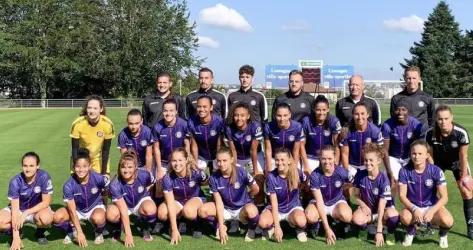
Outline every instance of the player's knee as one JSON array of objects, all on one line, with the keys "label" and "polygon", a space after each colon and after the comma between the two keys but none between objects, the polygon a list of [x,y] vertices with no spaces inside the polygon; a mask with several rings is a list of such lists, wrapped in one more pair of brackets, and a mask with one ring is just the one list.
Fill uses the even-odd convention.
[{"label": "player's knee", "polygon": [[252,204],[250,205],[248,205],[245,207],[248,218],[253,218],[257,216],[258,214],[258,210],[256,206]]},{"label": "player's knee", "polygon": [[273,223],[270,217],[269,219],[269,216],[263,215],[261,216],[260,217],[260,218],[258,222],[259,227],[263,229],[269,229],[272,225]]},{"label": "player's knee", "polygon": [[304,228],[306,226],[307,222],[307,220],[304,214],[303,213],[299,213],[294,216],[295,227],[296,226],[298,228]]},{"label": "player's knee", "polygon": [[107,208],[106,217],[107,221],[112,222],[110,223],[115,223],[119,222],[120,218],[120,213],[117,207],[113,205],[112,205]]},{"label": "player's knee", "polygon": [[352,223],[358,226],[362,226],[367,224],[367,220],[366,216],[362,215],[361,213],[355,212],[352,217]]},{"label": "player's knee", "polygon": [[142,214],[145,216],[151,216],[156,214],[156,205],[151,201],[145,201],[142,206]]},{"label": "player's knee", "polygon": [[408,226],[406,225],[410,225],[412,221],[412,213],[406,209],[403,209],[400,214],[400,219],[402,224]]},{"label": "player's knee", "polygon": [[105,218],[105,212],[102,210],[101,212],[97,212],[92,214],[91,218],[91,222],[95,225],[101,225],[105,224],[106,219]]},{"label": "player's knee", "polygon": [[35,219],[36,225],[40,227],[46,227],[52,224],[53,219],[53,215],[49,213],[45,212],[41,213],[39,213],[39,214]]},{"label": "player's knee", "polygon": [[182,213],[183,216],[188,219],[191,220],[195,219],[197,216],[197,209],[193,208],[195,207],[188,206],[184,206],[181,213]]},{"label": "player's knee", "polygon": [[68,218],[68,216],[62,211],[64,210],[58,210],[60,211],[55,212],[53,216],[53,221],[55,224],[59,224],[65,222]]},{"label": "player's knee", "polygon": [[165,205],[164,203],[159,206],[157,216],[160,221],[167,221],[168,219],[168,211],[166,205],[166,203]]}]

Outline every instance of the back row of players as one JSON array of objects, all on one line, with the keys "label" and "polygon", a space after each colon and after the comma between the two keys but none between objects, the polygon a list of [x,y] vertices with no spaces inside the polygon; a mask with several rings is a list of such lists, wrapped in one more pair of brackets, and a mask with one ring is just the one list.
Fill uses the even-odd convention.
[{"label": "back row of players", "polygon": [[[429,118],[433,120],[432,99],[418,89],[420,75],[417,68],[408,68],[405,73],[407,88],[393,99],[392,108],[393,116],[378,128],[380,114],[376,102],[363,95],[363,82],[360,76],[350,78],[350,96],[337,101],[337,114],[346,118],[339,119],[329,114],[329,102],[324,96],[312,97],[302,91],[302,74],[298,71],[291,72],[289,79],[290,91],[276,99],[273,109],[273,122],[263,122],[267,116],[265,97],[255,98],[259,93],[251,90],[252,68],[244,65],[240,70],[241,89],[229,95],[230,112],[225,124],[223,115],[228,103],[211,87],[212,72],[205,68],[198,73],[202,88],[187,97],[187,109],[179,97],[170,95],[169,74],[159,75],[157,81],[157,99],[152,103],[147,96],[143,109],[144,119],[152,128],[143,125],[143,116],[139,110],[131,110],[127,116],[128,126],[119,133],[118,146],[122,153],[117,177],[109,188],[115,205],[110,205],[105,216],[105,207],[98,207],[99,197],[109,175],[108,155],[114,132],[112,123],[105,115],[105,109],[102,99],[96,96],[88,98],[80,117],[74,121],[71,132],[74,174],[64,187],[64,195],[68,210],[57,210],[54,216],[48,209],[52,187],[49,177],[43,177],[45,185],[31,184],[38,181],[37,173],[47,176],[43,171],[27,170],[28,166],[39,166],[39,157],[26,154],[22,160],[23,174],[15,177],[10,184],[11,209],[3,210],[1,228],[19,229],[28,216],[35,220],[40,227],[47,224],[47,217],[71,232],[68,221],[72,220],[79,244],[86,244],[84,235],[79,233],[78,219],[90,219],[97,227],[96,243],[103,242],[102,232],[106,217],[112,223],[123,222],[125,232],[125,246],[133,245],[127,214],[139,214],[145,224],[155,224],[156,216],[161,220],[170,219],[172,244],[181,240],[175,219],[178,214],[190,220],[205,219],[214,222],[218,236],[223,243],[227,240],[224,220],[240,219],[248,225],[247,240],[255,239],[255,229],[258,224],[267,237],[272,231],[279,242],[283,236],[278,220],[285,219],[298,229],[298,240],[306,241],[304,229],[309,222],[312,233],[317,231],[319,218],[323,223],[328,243],[335,243],[335,237],[326,219],[327,213],[342,224],[352,222],[361,226],[374,220],[376,213],[387,220],[379,220],[376,241],[379,246],[384,242],[382,231],[383,221],[394,227],[399,218],[392,204],[380,206],[379,200],[392,201],[391,188],[399,182],[399,196],[405,207],[401,214],[401,221],[409,226],[404,245],[411,245],[417,223],[431,222],[440,226],[441,246],[447,246],[446,234],[454,221],[444,207],[447,196],[442,170],[426,161],[429,157],[428,144],[415,140],[424,136],[433,149],[433,161],[444,170],[449,169],[453,171],[464,200],[464,208],[469,237],[473,237],[473,198],[470,186],[467,152],[469,140],[466,130],[453,122],[453,112],[446,106],[437,107],[434,127],[427,130]],[[358,208],[353,215],[342,194],[342,187],[354,180]],[[310,203],[303,212],[299,198],[300,184],[307,182],[305,176],[310,176],[310,185],[315,203]],[[209,185],[215,202],[204,203],[199,187],[208,181],[204,171],[208,166],[211,176]],[[257,207],[265,204],[264,186],[265,182],[270,205],[259,215]],[[159,180],[150,197],[147,187],[153,186],[153,179]],[[101,175],[90,172],[78,162],[88,165]],[[387,174],[378,171],[381,161],[386,166]],[[144,240],[152,239],[145,225]],[[43,230],[38,230],[38,237],[44,242]],[[340,121],[344,119],[348,122],[342,129]],[[194,229],[194,236],[199,237],[200,231]],[[187,113],[194,114],[188,117],[178,117]],[[408,114],[416,114],[423,122]],[[80,148],[87,148],[90,152],[86,154]],[[69,242],[72,235],[67,235],[65,242]],[[39,197],[33,202],[33,194]],[[163,193],[166,202],[162,203]]]}]

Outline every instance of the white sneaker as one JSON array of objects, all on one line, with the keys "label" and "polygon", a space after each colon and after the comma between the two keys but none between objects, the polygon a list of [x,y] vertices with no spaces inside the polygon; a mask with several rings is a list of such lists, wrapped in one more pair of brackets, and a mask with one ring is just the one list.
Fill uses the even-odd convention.
[{"label": "white sneaker", "polygon": [[298,238],[299,242],[307,242],[308,238],[307,240],[307,235],[305,231],[300,229],[298,229],[297,231],[296,229],[297,240]]},{"label": "white sneaker", "polygon": [[261,239],[264,240],[268,240],[272,239],[272,238],[274,234],[274,227],[272,227],[269,229],[263,230],[262,237]]},{"label": "white sneaker", "polygon": [[230,227],[228,231],[228,233],[232,233],[231,234],[235,233],[239,231],[239,221],[237,220],[232,220],[230,223]]},{"label": "white sneaker", "polygon": [[69,235],[68,233],[63,240],[63,244],[66,244],[67,245],[72,243],[72,239]]},{"label": "white sneaker", "polygon": [[414,235],[406,234],[406,235],[403,242],[402,241],[402,245],[406,247],[411,246],[414,238]]},{"label": "white sneaker", "polygon": [[442,236],[441,238],[440,236],[439,243],[440,248],[448,248],[448,241],[447,236]]},{"label": "white sneaker", "polygon": [[99,245],[104,243],[104,239],[103,234],[98,234],[95,236],[94,243],[95,245]]},{"label": "white sneaker", "polygon": [[245,242],[250,242],[254,241],[255,237],[255,230],[253,229],[248,229],[248,230],[245,236]]}]

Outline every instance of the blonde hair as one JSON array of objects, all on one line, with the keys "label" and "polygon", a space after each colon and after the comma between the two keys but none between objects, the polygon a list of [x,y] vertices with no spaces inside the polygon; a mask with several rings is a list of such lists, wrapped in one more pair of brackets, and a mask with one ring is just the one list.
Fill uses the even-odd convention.
[{"label": "blonde hair", "polygon": [[275,151],[275,155],[282,154],[284,154],[290,159],[289,168],[286,169],[285,173],[287,181],[289,191],[293,191],[294,189],[298,189],[299,185],[299,173],[293,158],[290,150],[286,148],[280,148]]},{"label": "blonde hair", "polygon": [[194,160],[186,150],[182,147],[179,147],[175,149],[171,152],[169,163],[170,163],[169,172],[170,174],[175,173],[174,169],[172,168],[171,163],[173,156],[176,153],[181,153],[186,159],[186,176],[190,178],[192,175],[193,166],[195,166],[195,162]]},{"label": "blonde hair", "polygon": [[218,150],[216,154],[216,155],[223,154],[228,154],[231,158],[231,170],[229,183],[233,185],[237,180],[237,169],[236,165],[233,160],[234,158],[235,157],[230,149],[230,148],[224,146],[219,149]]}]

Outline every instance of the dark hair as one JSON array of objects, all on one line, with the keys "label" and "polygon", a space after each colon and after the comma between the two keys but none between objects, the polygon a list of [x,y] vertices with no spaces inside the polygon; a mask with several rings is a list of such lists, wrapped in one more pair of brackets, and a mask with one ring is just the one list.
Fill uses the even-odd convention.
[{"label": "dark hair", "polygon": [[[316,107],[319,103],[323,103],[327,105],[328,108],[330,108],[329,100],[323,95],[318,95],[315,99],[315,100],[313,104],[312,111],[311,111],[315,117],[315,111]],[[325,129],[329,128],[329,122],[328,115],[330,114],[330,110],[327,115],[327,119],[323,122],[323,128]]]},{"label": "dark hair", "polygon": [[240,67],[239,71],[239,75],[246,74],[250,74],[248,75],[254,76],[254,71],[255,73],[254,67],[253,67],[250,65],[244,65]]},{"label": "dark hair", "polygon": [[40,158],[38,154],[32,151],[26,153],[22,156],[21,160],[21,164],[23,164],[24,159],[28,157],[32,157],[35,158],[36,162],[36,165],[39,165],[40,163]]},{"label": "dark hair", "polygon": [[84,159],[88,161],[90,163],[91,161],[89,153],[89,150],[86,148],[79,148],[75,157],[73,160],[73,164],[75,165],[79,159]]},{"label": "dark hair", "polygon": [[[352,111],[352,115],[353,115],[356,108],[359,107],[365,107],[365,108],[367,111],[368,116],[370,116],[371,112],[370,108],[363,102],[357,102],[353,107]],[[349,123],[349,129],[352,131],[356,129],[355,122],[353,118],[353,116]]]},{"label": "dark hair", "polygon": [[202,99],[207,99],[212,106],[213,104],[213,100],[210,96],[206,95],[201,95],[203,96],[199,96],[197,99],[197,102]]},{"label": "dark hair", "polygon": [[171,76],[168,72],[161,72],[156,75],[156,80],[161,77],[168,77],[170,82],[172,81]]},{"label": "dark hair", "polygon": [[[233,185],[237,180],[237,169],[236,165],[234,161],[230,161],[232,162],[230,163],[232,167],[231,166],[232,171],[231,171],[229,183]],[[234,156],[232,150],[224,145],[217,150],[216,155],[225,154],[231,155],[229,156],[234,159],[237,156]]]},{"label": "dark hair", "polygon": [[90,100],[95,100],[99,101],[100,105],[100,106],[102,109],[101,115],[106,115],[106,109],[105,104],[103,98],[97,95],[91,95],[87,96],[81,110],[80,115],[81,116],[86,116],[87,114],[87,106]]},{"label": "dark hair", "polygon": [[198,73],[199,76],[201,74],[199,73],[205,72],[209,72],[213,78],[213,72],[210,68],[206,67],[204,67],[200,69]]},{"label": "dark hair", "polygon": [[295,69],[297,70],[294,70],[290,71],[289,75],[288,76],[289,78],[294,75],[301,75],[299,76],[303,77],[303,72],[299,70]]},{"label": "dark hair", "polygon": [[128,114],[127,112],[127,117],[129,116],[140,115],[138,116],[142,117],[142,114],[140,110],[134,108],[134,109],[129,110]]},{"label": "dark hair", "polygon": [[280,108],[285,108],[289,110],[289,113],[290,111],[292,115],[292,113],[290,105],[284,102],[282,103],[280,103],[276,106],[275,111],[276,114],[277,110],[282,109]]},{"label": "dark hair", "polygon": [[336,149],[333,145],[328,144],[326,145],[325,145],[321,148],[320,153],[321,156],[322,152],[327,151],[331,151],[335,154]]},{"label": "dark hair", "polygon": [[238,108],[242,108],[247,110],[250,116],[247,122],[250,123],[253,121],[253,117],[252,112],[248,104],[247,104],[243,102],[238,102],[237,104],[233,105],[227,117],[227,122],[228,126],[233,127],[235,126],[233,119],[234,114],[236,109]]},{"label": "dark hair", "polygon": [[170,99],[165,99],[165,101],[164,101],[162,106],[164,107],[166,104],[171,104],[175,105],[175,106],[177,110],[177,101],[173,98],[168,98]]}]

